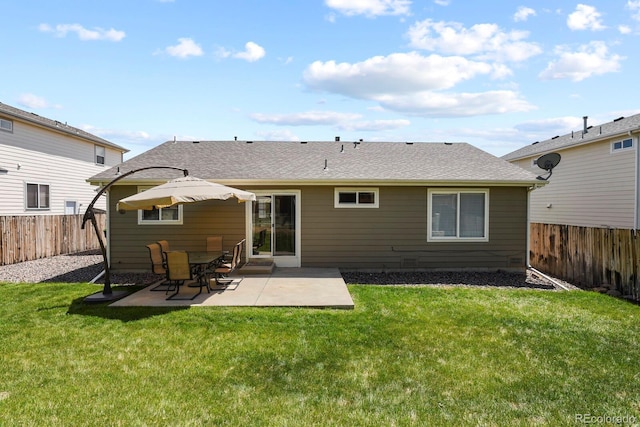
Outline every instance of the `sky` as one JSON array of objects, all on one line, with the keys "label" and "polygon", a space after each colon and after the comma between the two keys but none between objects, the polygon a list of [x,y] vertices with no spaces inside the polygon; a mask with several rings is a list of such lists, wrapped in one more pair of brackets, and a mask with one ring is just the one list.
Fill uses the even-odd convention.
[{"label": "sky", "polygon": [[3,18],[0,27],[0,102],[75,126],[129,149],[126,160],[168,140],[233,140],[332,141],[339,135],[343,141],[467,142],[498,157],[531,143],[582,129],[584,115],[591,126],[639,113],[640,27],[640,0],[604,0],[580,2],[560,0],[514,0],[217,0],[0,0]]}]

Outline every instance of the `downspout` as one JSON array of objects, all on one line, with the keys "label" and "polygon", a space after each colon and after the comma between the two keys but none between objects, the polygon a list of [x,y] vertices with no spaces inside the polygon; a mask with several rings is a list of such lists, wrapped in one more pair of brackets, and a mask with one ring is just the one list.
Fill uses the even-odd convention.
[{"label": "downspout", "polygon": [[635,188],[634,195],[635,199],[634,208],[634,230],[640,228],[640,222],[638,204],[640,201],[640,196],[639,192],[640,186],[640,176],[639,172],[640,164],[640,157],[637,146],[639,138],[634,138],[631,131],[629,131],[629,134],[635,147],[635,161],[636,161],[634,170],[635,176]]},{"label": "downspout", "polygon": [[526,264],[527,268],[531,268],[530,261],[530,241],[531,237],[530,216],[530,200],[531,192],[538,187],[532,186],[527,189],[527,218],[526,225],[527,223],[526,240]]}]

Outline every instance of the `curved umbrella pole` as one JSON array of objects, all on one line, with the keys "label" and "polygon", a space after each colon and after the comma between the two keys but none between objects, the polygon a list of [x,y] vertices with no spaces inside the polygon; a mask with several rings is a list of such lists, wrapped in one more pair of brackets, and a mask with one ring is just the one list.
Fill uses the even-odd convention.
[{"label": "curved umbrella pole", "polygon": [[94,206],[98,199],[114,184],[125,177],[144,170],[155,169],[168,169],[179,170],[183,172],[184,176],[188,176],[188,170],[180,168],[167,166],[150,166],[129,171],[115,178],[100,189],[87,208],[84,215],[81,228],[85,230],[85,225],[87,221],[91,221],[93,227],[100,246],[104,267],[104,287],[102,292],[94,294],[85,298],[85,302],[101,302],[115,300],[125,295],[114,294],[111,287],[110,278],[110,271],[106,247],[101,235],[95,216]]}]

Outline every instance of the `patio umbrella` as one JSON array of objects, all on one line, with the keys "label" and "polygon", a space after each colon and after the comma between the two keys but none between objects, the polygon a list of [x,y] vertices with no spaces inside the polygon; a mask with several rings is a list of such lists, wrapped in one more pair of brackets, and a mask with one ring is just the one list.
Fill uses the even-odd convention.
[{"label": "patio umbrella", "polygon": [[256,197],[254,193],[241,190],[189,176],[173,179],[166,183],[151,188],[147,190],[122,199],[117,204],[117,210],[150,210],[156,208],[163,208],[175,205],[215,199],[220,200],[226,200],[232,197],[238,198],[238,202],[251,201],[255,201]]}]

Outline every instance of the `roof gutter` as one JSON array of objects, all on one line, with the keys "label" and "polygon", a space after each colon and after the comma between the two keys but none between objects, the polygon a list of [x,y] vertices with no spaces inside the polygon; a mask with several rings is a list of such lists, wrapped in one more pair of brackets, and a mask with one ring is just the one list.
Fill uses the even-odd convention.
[{"label": "roof gutter", "polygon": [[[512,187],[533,187],[537,188],[546,185],[546,181],[537,180],[507,181],[490,181],[486,180],[478,181],[456,181],[444,180],[422,181],[392,180],[381,179],[379,180],[316,180],[312,179],[306,180],[269,180],[247,179],[214,179],[216,183],[233,186],[290,186],[294,185],[317,186],[324,186],[345,185],[352,186],[356,185],[363,186],[396,186],[400,185],[405,186],[446,186],[469,187],[485,187],[489,186]],[[121,181],[120,185],[158,185],[164,183],[173,178],[169,178],[163,179],[139,179],[125,180]],[[110,180],[104,179],[98,179],[94,180],[90,178],[86,181],[93,185],[103,185]]]}]

